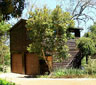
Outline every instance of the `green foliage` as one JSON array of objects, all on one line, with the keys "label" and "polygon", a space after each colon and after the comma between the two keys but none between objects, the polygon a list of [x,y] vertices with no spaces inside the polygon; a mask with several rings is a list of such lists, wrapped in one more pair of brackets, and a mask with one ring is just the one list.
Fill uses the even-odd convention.
[{"label": "green foliage", "polygon": [[10,63],[10,59],[9,48],[9,44],[7,43],[8,39],[8,35],[6,34],[9,32],[6,32],[10,29],[10,25],[5,23],[6,22],[2,21],[0,23],[0,71],[1,71],[5,72],[6,70],[5,71],[7,65],[8,66]]},{"label": "green foliage", "polygon": [[86,64],[86,57],[84,57],[81,62],[81,66],[85,66]]},{"label": "green foliage", "polygon": [[[43,75],[39,76],[41,75],[36,76],[36,78],[96,78],[96,59],[94,62],[92,59],[92,64],[90,61],[91,67],[90,66],[88,63],[83,70],[79,69],[70,69],[72,68],[68,69],[61,69],[63,68],[56,69],[49,75]],[[90,60],[90,59],[89,58],[89,60]],[[94,63],[94,64],[93,65],[93,63]],[[92,68],[93,68],[93,69],[92,70]]]},{"label": "green foliage", "polygon": [[96,59],[91,59],[91,57],[89,57],[88,62],[89,63],[84,65],[86,66],[84,66],[87,73],[91,75],[94,74],[96,74]]},{"label": "green foliage", "polygon": [[9,82],[5,80],[1,79],[0,80],[0,85],[15,85],[15,83]]},{"label": "green foliage", "polygon": [[91,30],[89,31],[95,34],[96,34],[96,22],[91,26],[90,27],[89,29]]},{"label": "green foliage", "polygon": [[88,60],[89,56],[91,56],[96,53],[96,49],[94,41],[90,38],[86,37],[88,38],[85,37],[83,37],[77,40],[77,45],[82,54],[80,57],[86,57],[86,64],[88,64]]},{"label": "green foliage", "polygon": [[7,70],[5,69],[7,65],[8,67],[10,64],[10,58],[9,49],[8,45],[5,44],[6,41],[6,37],[2,36],[0,42],[0,71],[6,72],[5,71]]},{"label": "green foliage", "polygon": [[74,26],[74,22],[71,18],[70,14],[68,12],[64,12],[60,7],[61,6],[58,6],[53,10],[52,11],[48,9],[45,7],[42,9],[35,9],[35,11],[31,12],[30,13],[30,17],[27,22],[27,28],[30,34],[29,34],[32,41],[31,45],[29,45],[28,50],[28,51],[33,52],[37,52],[41,53],[41,50],[45,50],[44,51],[46,55],[46,52],[57,52],[57,54],[56,55],[60,57],[65,57],[69,54],[67,53],[68,49],[66,48],[68,48],[65,44],[67,40],[66,32],[68,28],[69,27],[70,27]]},{"label": "green foliage", "polygon": [[49,76],[47,75],[36,75],[36,78],[49,78]]},{"label": "green foliage", "polygon": [[[89,62],[91,63],[87,65],[86,64],[85,69],[81,70],[82,69],[58,69],[56,70],[52,73],[51,77],[60,78],[80,78],[89,77],[93,78],[91,77],[96,77],[96,59],[95,61],[91,60],[92,62],[93,63]],[[89,58],[89,60],[90,60],[90,59]]]},{"label": "green foliage", "polygon": [[71,40],[69,39],[75,39],[75,35],[71,33],[67,33],[67,39]]},{"label": "green foliage", "polygon": [[4,35],[4,33],[6,33],[10,28],[10,24],[6,24],[6,22],[5,21],[1,21],[0,24],[0,36]]},{"label": "green foliage", "polygon": [[[87,63],[86,61],[87,64],[84,64],[85,60],[85,57],[83,60],[83,66],[85,66],[86,70],[88,73],[89,74],[93,74],[95,72],[96,74],[95,70],[96,70],[95,64],[95,60],[89,59],[91,58],[87,56],[93,56],[93,54],[96,54],[96,23],[93,23],[95,24],[89,27],[89,32],[85,33],[84,37],[78,40],[78,46],[84,57],[85,55],[86,59]],[[88,61],[89,61],[89,62],[88,63]]]},{"label": "green foliage", "polygon": [[96,59],[91,59],[91,55],[88,60],[88,64],[86,64],[86,58],[84,57],[82,61],[82,65],[87,73],[87,74],[91,75],[95,75],[96,73]]},{"label": "green foliage", "polygon": [[96,22],[91,26],[89,28],[89,32],[85,33],[85,35],[83,36],[91,38],[94,42],[96,46]]},{"label": "green foliage", "polygon": [[82,56],[86,56],[93,55],[96,51],[95,44],[91,38],[81,37],[83,38],[78,39],[77,42],[78,47],[82,53],[84,55]]},{"label": "green foliage", "polygon": [[[0,0],[0,16],[3,14],[3,19],[7,19],[8,20],[12,16],[13,17],[21,16],[23,10],[24,9],[24,2],[25,2],[25,0]],[[12,15],[10,16],[10,15]]]},{"label": "green foliage", "polygon": [[65,78],[78,77],[82,77],[87,73],[83,70],[77,69],[58,69],[54,71],[52,75],[52,77],[60,78],[64,78],[65,76]]}]

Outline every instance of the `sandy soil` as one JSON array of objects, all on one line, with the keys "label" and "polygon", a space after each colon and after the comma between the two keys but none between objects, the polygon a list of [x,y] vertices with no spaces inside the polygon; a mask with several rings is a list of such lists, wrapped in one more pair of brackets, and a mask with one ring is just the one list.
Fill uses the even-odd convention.
[{"label": "sandy soil", "polygon": [[76,78],[72,79],[65,79],[61,78],[63,79],[58,79],[44,78],[31,78],[25,75],[18,74],[12,73],[6,73],[4,74],[0,74],[0,78],[2,78],[8,80],[12,82],[14,82],[18,85],[96,85],[96,79],[81,78],[79,79]]}]

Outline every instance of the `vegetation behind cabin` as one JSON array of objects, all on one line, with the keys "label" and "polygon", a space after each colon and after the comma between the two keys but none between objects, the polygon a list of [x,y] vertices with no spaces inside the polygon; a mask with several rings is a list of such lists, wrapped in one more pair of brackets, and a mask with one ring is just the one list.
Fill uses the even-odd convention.
[{"label": "vegetation behind cabin", "polygon": [[2,20],[0,23],[0,71],[6,72],[7,67],[10,65],[10,57],[9,48],[9,44],[7,43],[9,39],[9,36],[7,31],[10,29],[10,24],[8,24]]}]

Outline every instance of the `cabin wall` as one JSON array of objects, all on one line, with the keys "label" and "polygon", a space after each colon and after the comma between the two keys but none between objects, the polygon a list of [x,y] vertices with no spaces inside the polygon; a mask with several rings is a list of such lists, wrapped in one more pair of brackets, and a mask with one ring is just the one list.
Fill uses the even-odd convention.
[{"label": "cabin wall", "polygon": [[26,21],[24,20],[22,20],[14,26],[10,31],[10,45],[11,59],[11,72],[23,74],[33,75],[38,74],[40,74],[39,59],[39,57],[37,55],[33,54],[27,52],[27,47],[31,42],[32,41],[28,38],[27,31],[27,30],[25,26],[26,25]]},{"label": "cabin wall", "polygon": [[[71,41],[69,41],[70,47],[69,45],[69,50],[72,48],[72,50],[68,52],[70,52],[71,56],[72,57],[67,60],[63,60],[65,61],[59,63],[53,62],[53,60],[52,56],[47,57],[48,65],[46,64],[47,63],[39,59],[38,55],[35,55],[27,52],[27,47],[32,41],[28,38],[27,31],[26,26],[25,28],[26,23],[25,19],[24,21],[22,21],[14,26],[15,27],[11,29],[10,32],[10,43],[11,59],[11,68],[12,72],[26,74],[30,75],[43,74],[47,71],[49,71],[49,68],[54,69],[59,67],[63,67],[63,68],[67,66],[72,59],[77,55],[78,51],[75,50],[77,50],[75,44],[75,42]],[[75,34],[76,37],[80,37],[80,31],[76,31]],[[76,49],[73,49],[74,48]],[[74,52],[75,51],[77,52]]]},{"label": "cabin wall", "polygon": [[[67,41],[67,45],[69,48],[69,52],[70,56],[67,56],[69,57],[65,59],[61,62],[54,62],[53,60],[53,70],[57,69],[58,68],[68,68],[73,67],[74,62],[73,61],[75,57],[79,56],[81,56],[77,54],[79,54],[79,49],[77,48],[75,39],[72,39]],[[56,60],[56,59],[55,58],[55,60]]]},{"label": "cabin wall", "polygon": [[24,53],[20,54],[22,53],[13,53],[12,55],[12,59],[11,72],[16,73],[25,74],[29,75],[33,75],[40,74],[40,68],[39,65],[40,67],[39,63],[39,59],[38,55],[29,53],[22,54]]},{"label": "cabin wall", "polygon": [[25,52],[26,50],[26,41],[27,43],[26,38],[26,28],[24,27],[25,23],[26,22],[22,22],[21,24],[15,26],[10,32],[10,49],[11,53],[14,52]]},{"label": "cabin wall", "polygon": [[26,58],[24,62],[25,62],[25,74],[29,75],[33,75],[40,74],[40,70],[39,59],[38,55],[29,53],[26,53]]}]

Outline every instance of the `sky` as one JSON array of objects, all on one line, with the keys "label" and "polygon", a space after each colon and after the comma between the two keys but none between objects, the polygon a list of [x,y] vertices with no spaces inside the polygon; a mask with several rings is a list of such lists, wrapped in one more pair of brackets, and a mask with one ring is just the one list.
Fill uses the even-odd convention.
[{"label": "sky", "polygon": [[[27,9],[24,9],[22,14],[21,18],[16,19],[12,18],[9,22],[14,25],[16,23],[18,23],[16,22],[22,18],[24,19],[28,19],[28,15],[30,10],[31,10],[32,6],[32,4],[34,4],[34,8],[38,8],[36,7],[40,8],[43,8],[44,4],[45,5],[48,7],[46,8],[53,9],[57,6],[55,5],[59,5],[66,4],[62,6],[64,7],[62,7],[65,12],[66,8],[67,8],[71,5],[73,5],[68,2],[71,0],[66,0],[66,2],[60,2],[63,0],[25,0],[26,7],[25,5],[25,8]],[[81,36],[83,36],[86,31],[87,33],[88,29],[87,28],[91,26],[92,24],[93,26],[93,22],[92,21],[88,21],[85,27],[85,23],[82,23],[80,27],[84,29],[81,33]],[[77,27],[77,23],[75,23],[76,26],[74,27]],[[90,15],[92,15],[91,13]],[[71,11],[71,8],[70,9]]]},{"label": "sky", "polygon": [[22,18],[27,18],[28,17],[27,14],[28,16],[28,11],[30,11],[32,7],[32,4],[36,4],[34,6],[34,8],[43,8],[46,4],[47,8],[52,9],[53,9],[57,6],[55,5],[59,5],[57,4],[61,1],[57,0],[26,0],[26,2],[25,2],[27,5],[26,9],[24,9],[22,16]]}]

